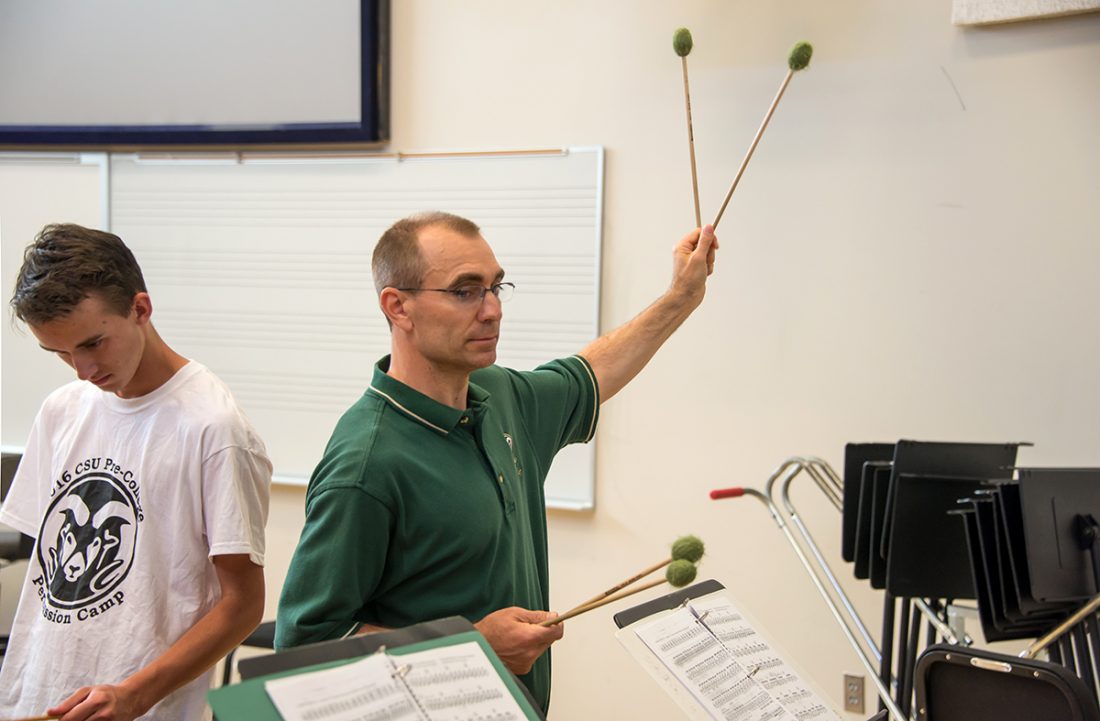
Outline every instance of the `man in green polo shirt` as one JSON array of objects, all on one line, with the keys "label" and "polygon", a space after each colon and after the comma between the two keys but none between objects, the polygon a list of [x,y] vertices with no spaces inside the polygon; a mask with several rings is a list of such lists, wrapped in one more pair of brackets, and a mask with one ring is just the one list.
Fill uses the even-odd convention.
[{"label": "man in green polo shirt", "polygon": [[276,645],[282,648],[459,614],[470,619],[545,710],[549,700],[550,674],[549,646],[564,633],[561,624],[543,628],[538,623],[557,614],[549,612],[547,542],[543,483],[555,454],[567,444],[591,440],[601,404],[621,389],[702,301],[707,277],[712,271],[717,242],[710,227],[687,234],[675,247],[673,281],[668,291],[632,321],[592,342],[578,354],[523,373],[494,366],[502,307],[512,287],[476,224],[446,213],[427,213],[398,221],[382,236],[374,252],[373,274],[381,308],[391,327],[391,354],[378,362],[369,389],[340,420],[308,485],[305,525],[284,585],[278,611]]}]

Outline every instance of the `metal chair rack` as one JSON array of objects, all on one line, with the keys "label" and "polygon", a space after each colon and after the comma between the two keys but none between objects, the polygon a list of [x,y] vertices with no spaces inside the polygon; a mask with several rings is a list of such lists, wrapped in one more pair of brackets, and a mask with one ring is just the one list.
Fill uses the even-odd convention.
[{"label": "metal chair rack", "polygon": [[[911,617],[909,603],[903,605],[901,627],[909,636],[899,641],[898,654],[900,667],[896,675],[892,673],[891,664],[893,653],[893,620],[888,612],[884,621],[883,648],[879,647],[824,557],[798,512],[790,496],[791,485],[800,474],[806,474],[838,512],[842,510],[843,481],[831,466],[821,458],[795,456],[785,460],[768,478],[763,492],[750,488],[734,488],[711,491],[712,499],[747,496],[755,498],[765,506],[798,558],[876,688],[881,707],[896,721],[906,721],[911,714],[912,674],[915,664],[920,625],[916,615]],[[961,640],[937,610],[938,603],[916,598],[912,604],[929,625],[928,645],[935,643],[937,634],[949,644],[970,646],[974,641],[964,634]],[[893,601],[888,595],[887,606],[893,610]]]}]

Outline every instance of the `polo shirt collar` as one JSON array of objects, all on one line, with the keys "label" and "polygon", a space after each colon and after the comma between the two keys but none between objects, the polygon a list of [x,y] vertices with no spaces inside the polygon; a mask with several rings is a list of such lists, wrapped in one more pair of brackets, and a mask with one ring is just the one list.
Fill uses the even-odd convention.
[{"label": "polo shirt collar", "polygon": [[480,415],[481,406],[489,397],[489,393],[479,386],[471,382],[468,389],[468,401],[471,408],[464,410],[456,409],[441,403],[405,384],[387,375],[391,357],[387,355],[376,363],[372,380],[367,392],[376,394],[404,415],[438,433],[446,435],[459,426],[464,417],[469,422],[471,414],[475,416]]}]

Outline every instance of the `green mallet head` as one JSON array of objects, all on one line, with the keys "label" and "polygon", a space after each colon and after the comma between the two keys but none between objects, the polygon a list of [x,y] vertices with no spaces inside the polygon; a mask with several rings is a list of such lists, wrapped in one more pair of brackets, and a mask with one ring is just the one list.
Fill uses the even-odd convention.
[{"label": "green mallet head", "polygon": [[696,563],[704,556],[704,544],[697,536],[691,535],[685,535],[676,540],[672,545],[671,556],[674,560],[686,560],[692,563]]},{"label": "green mallet head", "polygon": [[673,47],[676,54],[681,57],[687,56],[691,51],[693,47],[693,41],[690,31],[685,27],[681,27],[674,32],[673,43]]},{"label": "green mallet head", "polygon": [[813,49],[811,44],[803,41],[795,44],[790,53],[788,63],[791,71],[799,71],[804,69],[808,66],[812,56]]},{"label": "green mallet head", "polygon": [[672,586],[677,588],[685,586],[692,582],[696,576],[696,567],[692,562],[685,559],[673,560],[668,566],[666,572],[666,579]]}]

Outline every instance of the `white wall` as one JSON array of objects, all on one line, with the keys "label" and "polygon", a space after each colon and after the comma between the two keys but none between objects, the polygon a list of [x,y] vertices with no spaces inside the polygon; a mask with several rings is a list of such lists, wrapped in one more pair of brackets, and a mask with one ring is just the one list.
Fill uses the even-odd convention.
[{"label": "white wall", "polygon": [[[709,543],[703,573],[719,579],[839,706],[841,675],[859,666],[765,510],[749,500],[710,503],[705,493],[717,485],[759,485],[790,454],[819,454],[839,467],[845,441],[909,439],[1034,442],[1020,457],[1026,464],[1099,465],[1100,339],[1092,313],[1100,298],[1093,274],[1100,265],[1100,14],[963,31],[950,25],[950,0],[902,3],[845,0],[558,2],[399,0],[393,7],[393,149],[516,149],[602,143],[607,149],[603,324],[608,330],[635,314],[668,283],[670,248],[693,223],[679,61],[671,50],[671,32],[681,24],[693,30],[696,48],[689,58],[704,215],[712,216],[785,70],[786,53],[797,39],[815,43],[812,67],[794,79],[719,229],[722,247],[706,301],[638,380],[604,408],[598,443],[597,509],[590,514],[550,513],[552,601],[561,610],[662,556],[672,538],[694,532]],[[651,720],[680,717],[678,710],[614,641],[609,610],[572,620],[555,651],[553,721],[615,717]],[[276,489],[269,528],[269,616],[301,525],[301,489]],[[795,498],[825,548],[839,548],[839,517],[816,492],[803,487]],[[877,627],[877,598],[852,582],[860,607]]]}]

